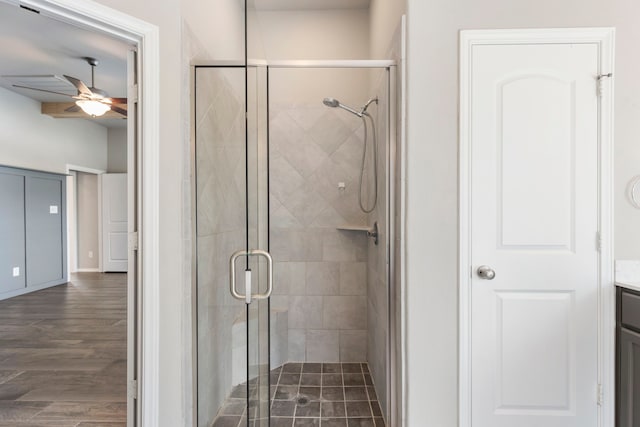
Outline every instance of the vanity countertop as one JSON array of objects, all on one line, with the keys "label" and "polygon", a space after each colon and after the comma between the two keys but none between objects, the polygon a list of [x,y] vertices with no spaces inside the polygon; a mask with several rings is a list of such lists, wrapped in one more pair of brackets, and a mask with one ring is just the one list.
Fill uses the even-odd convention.
[{"label": "vanity countertop", "polygon": [[640,282],[632,281],[617,281],[616,280],[615,285],[620,287],[640,292]]}]

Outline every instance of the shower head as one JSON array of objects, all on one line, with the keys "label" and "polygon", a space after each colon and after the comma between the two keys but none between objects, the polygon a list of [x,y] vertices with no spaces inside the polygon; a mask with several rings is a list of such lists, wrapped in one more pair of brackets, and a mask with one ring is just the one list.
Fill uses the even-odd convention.
[{"label": "shower head", "polygon": [[340,103],[339,101],[334,98],[324,98],[323,102],[325,106],[327,106],[333,108],[339,107]]},{"label": "shower head", "polygon": [[333,108],[337,108],[335,107],[341,108],[349,112],[358,116],[358,117],[362,117],[363,116],[362,112],[359,112],[352,108],[341,103],[337,99],[333,98],[324,98],[323,103],[324,105]]}]

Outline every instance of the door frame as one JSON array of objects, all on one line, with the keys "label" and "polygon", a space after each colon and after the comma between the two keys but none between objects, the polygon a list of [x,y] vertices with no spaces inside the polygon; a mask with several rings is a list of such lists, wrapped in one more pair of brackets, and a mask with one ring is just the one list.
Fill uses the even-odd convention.
[{"label": "door frame", "polygon": [[[459,288],[459,362],[458,371],[459,427],[472,427],[471,364],[472,360],[471,335],[471,140],[470,126],[472,122],[471,112],[472,64],[473,47],[479,45],[550,44],[586,43],[597,44],[599,53],[598,66],[600,74],[614,73],[614,54],[615,28],[577,28],[555,29],[480,30],[464,30],[460,32],[460,60],[459,163],[459,240],[458,244]],[[599,390],[596,391],[599,405],[598,425],[602,427],[613,427],[615,408],[615,294],[613,260],[613,98],[613,79],[604,79],[601,86],[601,95],[598,101],[599,128],[598,179],[598,224],[600,236],[598,307],[598,376]]]},{"label": "door frame", "polygon": [[[106,173],[106,170],[92,168],[70,164],[66,164],[65,168],[67,175],[71,176],[75,172],[79,172],[96,175],[98,180],[97,185],[98,209],[98,243],[99,247],[98,266],[97,270],[78,269],[78,234],[77,230],[78,226],[77,219],[77,175],[73,175],[73,197],[69,197],[69,193],[67,190],[67,281],[69,279],[71,272],[94,271],[102,272],[102,199],[101,201],[102,192],[100,179],[102,174]],[[72,244],[69,230],[74,229],[75,242],[73,242],[73,249],[74,255],[72,258]],[[74,214],[72,220],[70,213],[73,209]]]},{"label": "door frame", "polygon": [[137,421],[133,420],[135,425],[156,426],[160,424],[159,380],[160,376],[159,361],[160,348],[159,253],[159,181],[160,101],[160,50],[159,27],[91,0],[4,0],[0,1],[16,5],[23,5],[39,10],[41,14],[91,31],[106,34],[131,43],[137,48],[139,55],[139,123],[138,164],[135,172],[139,190],[137,200],[140,212],[137,223],[140,236],[138,258],[139,268],[137,288],[139,297],[137,327],[140,368],[136,390],[128,383],[127,391],[129,396],[133,394],[137,397]]}]

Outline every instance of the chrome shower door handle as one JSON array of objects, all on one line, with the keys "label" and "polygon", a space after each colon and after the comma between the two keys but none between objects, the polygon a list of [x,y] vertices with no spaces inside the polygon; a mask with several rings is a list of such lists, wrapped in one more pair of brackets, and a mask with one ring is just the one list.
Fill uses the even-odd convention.
[{"label": "chrome shower door handle", "polygon": [[494,270],[490,267],[485,265],[481,265],[477,270],[477,273],[480,278],[487,280],[492,280],[494,279],[496,274]]},{"label": "chrome shower door handle", "polygon": [[[239,300],[245,301],[246,304],[250,304],[253,299],[260,300],[270,298],[273,288],[273,261],[269,252],[261,250],[240,250],[231,255],[230,262],[230,292],[233,297]],[[256,256],[265,258],[267,261],[267,290],[263,293],[253,294],[251,290],[251,270],[245,270],[245,294],[240,294],[236,288],[236,270],[235,263],[237,258],[242,256]]]}]

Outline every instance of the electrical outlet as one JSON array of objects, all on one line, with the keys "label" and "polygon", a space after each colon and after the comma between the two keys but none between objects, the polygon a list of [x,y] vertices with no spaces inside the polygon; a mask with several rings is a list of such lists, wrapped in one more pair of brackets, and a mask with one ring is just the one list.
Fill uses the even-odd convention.
[{"label": "electrical outlet", "polygon": [[50,214],[58,214],[58,206],[56,205],[50,205],[49,210]]},{"label": "electrical outlet", "polygon": [[91,258],[93,258],[93,251],[89,251],[88,253],[88,257]]},{"label": "electrical outlet", "polygon": [[20,276],[20,269],[19,267],[15,267],[11,270],[13,270],[13,277],[17,277]]}]

